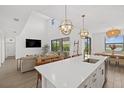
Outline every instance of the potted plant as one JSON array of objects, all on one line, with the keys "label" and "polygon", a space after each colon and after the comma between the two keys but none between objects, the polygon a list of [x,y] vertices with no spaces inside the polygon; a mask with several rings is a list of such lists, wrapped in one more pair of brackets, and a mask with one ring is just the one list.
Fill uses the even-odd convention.
[{"label": "potted plant", "polygon": [[112,55],[114,55],[114,50],[116,49],[116,45],[114,43],[113,45],[109,45],[109,47],[110,47],[112,51]]},{"label": "potted plant", "polygon": [[45,54],[49,52],[49,48],[50,48],[48,44],[45,44],[42,48],[42,54],[45,55],[47,55]]}]

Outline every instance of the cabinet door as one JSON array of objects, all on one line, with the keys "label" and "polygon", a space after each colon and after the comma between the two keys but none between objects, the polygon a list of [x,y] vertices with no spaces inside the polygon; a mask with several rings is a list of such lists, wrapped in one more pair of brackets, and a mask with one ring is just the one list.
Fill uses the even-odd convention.
[{"label": "cabinet door", "polygon": [[101,86],[100,87],[101,84],[101,80],[102,82],[101,77],[101,65],[97,70],[98,75],[97,76],[98,80],[97,78],[97,87],[100,88]]},{"label": "cabinet door", "polygon": [[105,80],[105,63],[103,63],[89,76],[84,82],[83,81],[79,87],[80,88],[102,88],[103,85]]},{"label": "cabinet door", "polygon": [[79,88],[89,88],[90,84],[90,79],[89,76],[86,80],[79,85]]},{"label": "cabinet door", "polygon": [[103,86],[105,79],[105,63],[103,63],[98,67],[97,72],[97,87],[100,88]]},{"label": "cabinet door", "polygon": [[101,69],[101,76],[102,82],[101,80],[102,87],[105,81],[105,64],[106,63],[102,64]]},{"label": "cabinet door", "polygon": [[90,87],[93,88],[97,88],[97,70],[95,70],[91,75],[90,81],[91,85]]}]

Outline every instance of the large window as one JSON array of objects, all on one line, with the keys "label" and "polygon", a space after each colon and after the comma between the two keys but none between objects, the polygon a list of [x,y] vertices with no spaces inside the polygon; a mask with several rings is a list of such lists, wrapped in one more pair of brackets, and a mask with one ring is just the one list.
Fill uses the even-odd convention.
[{"label": "large window", "polygon": [[124,51],[124,36],[119,36],[115,37],[107,38],[105,40],[105,50],[107,51],[111,51],[111,48],[108,46],[112,45],[116,45],[116,47],[115,51]]},{"label": "large window", "polygon": [[63,38],[52,40],[51,41],[51,51],[58,52],[69,52],[70,50],[70,48],[69,37],[65,37],[67,38]]}]

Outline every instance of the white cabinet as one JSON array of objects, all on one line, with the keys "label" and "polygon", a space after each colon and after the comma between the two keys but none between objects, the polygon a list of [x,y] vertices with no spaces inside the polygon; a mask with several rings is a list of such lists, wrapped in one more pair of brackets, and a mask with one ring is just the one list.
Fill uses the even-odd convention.
[{"label": "white cabinet", "polygon": [[84,82],[83,81],[79,87],[80,88],[102,88],[105,81],[105,63],[104,62],[90,75]]},{"label": "white cabinet", "polygon": [[[106,63],[102,64],[101,69],[102,67],[101,72],[101,76],[102,82],[101,80],[102,84],[103,85],[105,81],[105,64]],[[102,85],[102,87],[103,87],[103,86]]]},{"label": "white cabinet", "polygon": [[91,75],[90,84],[91,82],[91,88],[95,88],[97,84],[97,70],[95,70]]},{"label": "white cabinet", "polygon": [[94,87],[95,89],[96,84],[97,76],[96,78],[97,74],[97,70],[96,70],[83,82],[82,83],[79,87],[80,88],[93,88]]},{"label": "white cabinet", "polygon": [[98,75],[97,73],[97,79],[98,77],[97,82],[97,87],[99,88],[103,87],[103,85],[105,81],[105,63],[103,63],[98,67],[97,71]]},{"label": "white cabinet", "polygon": [[90,77],[88,77],[85,81],[80,84],[79,88],[89,88],[90,86]]}]

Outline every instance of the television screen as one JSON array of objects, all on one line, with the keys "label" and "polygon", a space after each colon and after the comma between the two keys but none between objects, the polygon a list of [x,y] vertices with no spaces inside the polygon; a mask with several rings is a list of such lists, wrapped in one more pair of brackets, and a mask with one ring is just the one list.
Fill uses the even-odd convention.
[{"label": "television screen", "polygon": [[37,47],[41,47],[41,40],[30,39],[26,39],[26,48],[32,48],[35,47],[33,48]]}]

